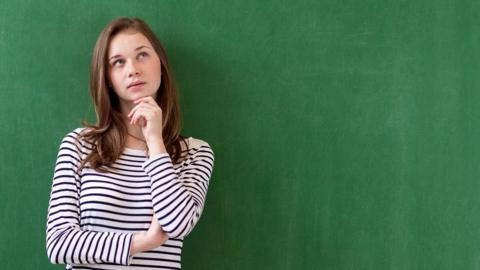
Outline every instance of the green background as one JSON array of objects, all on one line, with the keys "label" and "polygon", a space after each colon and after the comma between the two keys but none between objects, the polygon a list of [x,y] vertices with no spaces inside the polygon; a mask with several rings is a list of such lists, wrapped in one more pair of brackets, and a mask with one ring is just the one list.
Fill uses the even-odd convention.
[{"label": "green background", "polygon": [[165,45],[179,85],[185,124],[184,135],[200,138],[210,143],[215,153],[216,163],[204,213],[197,227],[186,240],[182,261],[184,269],[480,269],[480,107],[479,77],[480,51],[480,1],[314,1],[212,1],[2,1],[0,7],[0,258],[1,269],[62,269],[48,263],[45,248],[45,222],[54,163],[60,142],[64,135],[79,126],[82,119],[94,119],[88,91],[88,72],[91,52],[99,32],[111,20],[121,15],[142,17],[154,30]]}]

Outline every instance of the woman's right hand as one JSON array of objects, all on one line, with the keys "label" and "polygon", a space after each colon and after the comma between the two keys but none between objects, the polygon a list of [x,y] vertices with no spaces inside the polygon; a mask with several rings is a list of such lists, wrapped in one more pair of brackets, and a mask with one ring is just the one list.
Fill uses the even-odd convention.
[{"label": "woman's right hand", "polygon": [[153,249],[164,244],[168,240],[168,236],[162,229],[154,213],[149,229],[145,232],[138,232],[133,235],[131,251],[130,255],[134,255],[137,253]]}]

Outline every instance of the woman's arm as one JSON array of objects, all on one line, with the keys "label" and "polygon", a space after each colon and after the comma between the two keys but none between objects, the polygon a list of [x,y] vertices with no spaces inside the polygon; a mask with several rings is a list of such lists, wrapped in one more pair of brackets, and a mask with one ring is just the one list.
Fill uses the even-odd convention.
[{"label": "woman's arm", "polygon": [[142,165],[146,173],[151,177],[152,199],[153,207],[158,221],[163,229],[170,237],[174,238],[185,237],[190,233],[198,221],[203,210],[210,179],[212,173],[214,161],[214,156],[211,148],[207,143],[203,143],[195,148],[190,150],[190,159],[186,166],[182,167],[180,175],[175,172],[170,156],[166,153],[161,153],[153,156]]},{"label": "woman's arm", "polygon": [[203,209],[214,162],[214,155],[208,143],[202,143],[189,151],[190,158],[179,175],[177,175],[169,155],[166,150],[163,139],[163,112],[153,97],[149,96],[134,101],[135,106],[129,113],[130,124],[140,126],[148,148],[151,158],[142,165],[143,169],[151,177],[152,199],[153,209],[162,228],[171,238],[186,237],[196,224],[199,219]]},{"label": "woman's arm", "polygon": [[157,221],[157,219],[154,214],[149,228],[147,232],[138,232],[133,235],[131,247],[131,256],[144,251],[151,250],[159,246],[164,244],[168,239],[168,235],[163,231]]},{"label": "woman's arm", "polygon": [[61,144],[57,158],[54,175],[48,211],[46,235],[46,241],[47,253],[50,261],[55,264],[82,264],[109,263],[123,265],[128,265],[131,259],[130,253],[132,238],[132,233],[98,232],[81,230],[80,225],[79,197],[80,191],[80,177],[76,171],[81,159],[80,151],[81,147],[76,138],[79,133],[73,132],[65,137]]}]

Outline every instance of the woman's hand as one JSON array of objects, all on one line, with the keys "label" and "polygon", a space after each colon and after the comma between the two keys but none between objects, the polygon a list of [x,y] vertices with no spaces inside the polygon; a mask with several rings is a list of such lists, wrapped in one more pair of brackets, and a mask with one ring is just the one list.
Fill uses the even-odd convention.
[{"label": "woman's hand", "polygon": [[146,232],[139,232],[134,234],[131,247],[131,255],[135,255],[137,253],[150,250],[162,245],[168,240],[168,236],[161,228],[155,215],[155,213],[152,218],[152,221],[149,228]]},{"label": "woman's hand", "polygon": [[134,101],[135,107],[129,112],[128,116],[130,120],[130,124],[134,125],[138,125],[142,128],[142,132],[147,143],[150,141],[157,141],[163,139],[162,130],[163,119],[162,118],[162,111],[154,99],[150,96],[141,98]]},{"label": "woman's hand", "polygon": [[134,101],[135,107],[129,112],[128,116],[130,120],[130,124],[138,125],[142,128],[142,132],[147,144],[149,151],[150,157],[160,153],[166,153],[164,144],[162,130],[163,132],[163,119],[162,110],[154,99],[150,96],[141,98]]},{"label": "woman's hand", "polygon": [[155,217],[155,213],[152,218],[152,221],[148,230],[146,233],[146,238],[150,240],[155,247],[156,247],[163,244],[168,239],[168,235],[163,231],[158,221],[156,215]]}]

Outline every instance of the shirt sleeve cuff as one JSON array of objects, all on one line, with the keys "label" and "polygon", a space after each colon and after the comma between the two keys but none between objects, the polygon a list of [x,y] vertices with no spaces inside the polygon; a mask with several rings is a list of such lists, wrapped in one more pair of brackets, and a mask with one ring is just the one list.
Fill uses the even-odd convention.
[{"label": "shirt sleeve cuff", "polygon": [[153,156],[146,160],[142,165],[142,166],[145,170],[149,170],[153,169],[158,161],[163,159],[167,160],[167,159],[171,161],[170,157],[168,153],[162,153]]},{"label": "shirt sleeve cuff", "polygon": [[125,252],[123,252],[120,264],[123,265],[130,265],[133,258],[133,256],[131,253],[131,249],[133,237],[133,234],[126,234],[125,242],[123,247]]}]

